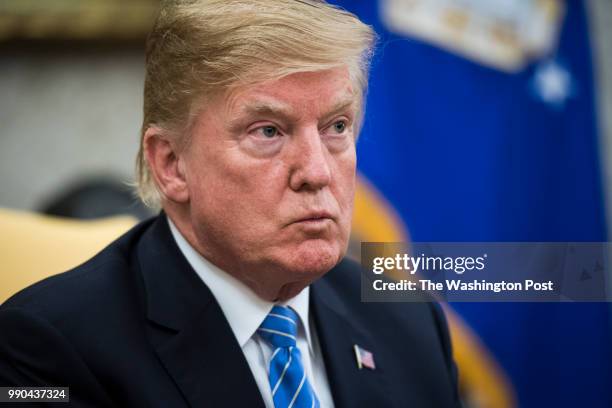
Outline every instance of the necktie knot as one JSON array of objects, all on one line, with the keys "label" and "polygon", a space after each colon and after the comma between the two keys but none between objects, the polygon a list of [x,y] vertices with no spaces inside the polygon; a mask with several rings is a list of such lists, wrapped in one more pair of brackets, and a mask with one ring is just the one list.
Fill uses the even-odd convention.
[{"label": "necktie knot", "polygon": [[298,314],[290,308],[285,306],[280,306],[276,305],[266,317],[258,330],[259,335],[274,348],[280,348],[295,347],[298,328]]}]

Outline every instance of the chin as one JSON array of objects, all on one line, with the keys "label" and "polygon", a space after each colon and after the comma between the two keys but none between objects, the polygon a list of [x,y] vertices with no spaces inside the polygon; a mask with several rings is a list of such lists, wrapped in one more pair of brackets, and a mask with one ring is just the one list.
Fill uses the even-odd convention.
[{"label": "chin", "polygon": [[297,247],[287,248],[283,248],[282,254],[276,254],[274,264],[278,267],[276,273],[280,273],[280,280],[284,281],[279,292],[275,294],[275,301],[283,301],[293,297],[299,293],[302,289],[323,276],[333,268],[342,258],[346,250],[346,246],[338,242],[331,242],[323,240],[309,240],[299,244]]},{"label": "chin", "polygon": [[332,243],[322,240],[309,240],[299,245],[297,249],[291,253],[291,259],[289,269],[305,279],[313,280],[321,276],[326,273],[336,265],[341,259],[345,251],[342,250],[343,246],[337,243]]}]

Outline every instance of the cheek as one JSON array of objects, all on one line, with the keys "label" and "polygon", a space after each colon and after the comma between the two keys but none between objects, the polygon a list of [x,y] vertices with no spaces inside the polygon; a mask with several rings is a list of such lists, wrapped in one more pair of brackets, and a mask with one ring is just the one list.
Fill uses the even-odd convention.
[{"label": "cheek", "polygon": [[348,212],[347,216],[350,217],[353,205],[356,179],[356,160],[355,151],[353,147],[352,149],[341,156],[337,162],[336,175],[336,188],[338,192],[337,197],[339,205],[343,212]]},{"label": "cheek", "polygon": [[356,161],[353,149],[353,154],[344,155],[336,161],[334,184],[332,188],[333,194],[337,203],[339,211],[338,230],[340,240],[347,243],[350,234],[356,181]]},{"label": "cheek", "polygon": [[[226,225],[235,225],[235,228],[246,229],[252,229],[255,224],[262,226],[262,221],[273,214],[273,210],[278,204],[282,195],[285,177],[283,168],[273,163],[266,163],[231,152],[224,152],[214,157],[210,157],[208,163],[201,166],[191,181],[192,201],[199,209],[200,213],[208,213],[208,217],[217,217],[216,223],[222,223]],[[257,219],[258,223],[253,222]]]}]

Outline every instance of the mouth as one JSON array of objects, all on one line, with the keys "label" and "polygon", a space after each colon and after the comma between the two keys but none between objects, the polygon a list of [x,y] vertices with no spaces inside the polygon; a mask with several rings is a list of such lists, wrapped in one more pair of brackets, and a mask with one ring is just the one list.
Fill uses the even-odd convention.
[{"label": "mouth", "polygon": [[334,218],[329,212],[323,211],[314,211],[316,212],[311,212],[302,217],[297,219],[292,223],[297,223],[316,224],[334,220]]}]

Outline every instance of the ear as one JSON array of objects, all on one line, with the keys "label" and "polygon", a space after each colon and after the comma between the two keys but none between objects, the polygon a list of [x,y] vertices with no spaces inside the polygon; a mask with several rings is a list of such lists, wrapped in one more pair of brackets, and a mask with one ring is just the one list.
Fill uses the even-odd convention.
[{"label": "ear", "polygon": [[158,187],[165,198],[178,203],[185,203],[190,199],[182,163],[176,149],[176,145],[170,141],[163,130],[155,126],[151,126],[145,132],[143,139],[143,144],[144,154],[152,174]]}]

